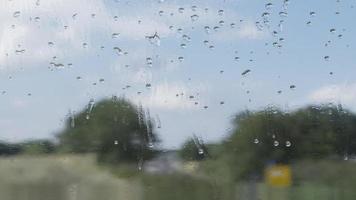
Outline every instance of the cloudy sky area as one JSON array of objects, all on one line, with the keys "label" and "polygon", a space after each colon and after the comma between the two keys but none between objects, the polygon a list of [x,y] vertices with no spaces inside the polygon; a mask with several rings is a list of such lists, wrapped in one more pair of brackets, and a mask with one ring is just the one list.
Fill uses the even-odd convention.
[{"label": "cloudy sky area", "polygon": [[356,0],[290,1],[279,0],[271,1],[249,0],[146,0],[45,0],[2,0],[0,6],[0,140],[17,141],[24,139],[51,137],[64,126],[63,122],[69,111],[80,112],[92,98],[96,101],[116,95],[125,97],[150,109],[153,118],[160,121],[162,127],[159,131],[165,147],[177,147],[188,137],[195,134],[209,141],[220,139],[228,134],[231,119],[234,114],[245,109],[260,109],[273,104],[289,111],[313,103],[339,103],[356,112],[356,80],[355,43],[356,27],[354,21]]}]

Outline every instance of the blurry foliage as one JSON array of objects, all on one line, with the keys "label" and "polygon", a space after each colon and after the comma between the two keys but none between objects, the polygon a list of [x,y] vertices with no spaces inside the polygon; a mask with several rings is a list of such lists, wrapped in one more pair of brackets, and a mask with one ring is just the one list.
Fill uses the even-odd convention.
[{"label": "blurry foliage", "polygon": [[28,141],[24,143],[21,144],[23,154],[47,154],[55,152],[56,148],[56,145],[52,142],[48,140],[31,140],[33,141]]},{"label": "blurry foliage", "polygon": [[208,151],[205,145],[202,140],[199,140],[195,135],[194,137],[189,139],[183,144],[182,148],[179,152],[181,158],[188,161],[197,161],[202,160],[207,157],[209,156]]},{"label": "blurry foliage", "polygon": [[4,156],[8,156],[20,154],[46,154],[55,152],[56,148],[56,144],[48,140],[29,140],[29,141],[18,143],[9,143],[1,142],[0,145],[0,155]]},{"label": "blurry foliage", "polygon": [[303,159],[316,159],[337,158],[340,160],[347,156],[356,154],[356,115],[345,110],[340,106],[327,105],[325,106],[311,106],[289,113],[283,112],[274,108],[269,108],[263,111],[255,112],[245,112],[237,115],[233,122],[235,127],[233,134],[222,144],[226,150],[223,152],[229,156],[228,163],[236,178],[251,178],[252,175],[261,175],[263,169],[267,164],[280,163],[292,163],[295,161]]},{"label": "blurry foliage", "polygon": [[97,153],[99,162],[115,164],[122,162],[136,162],[148,159],[152,157],[156,151],[154,147],[158,141],[158,138],[154,131],[153,123],[148,112],[144,112],[143,107],[136,107],[125,99],[114,97],[111,99],[103,100],[94,104],[89,103],[88,107],[72,117],[68,118],[65,130],[58,135],[61,151],[75,153]]}]

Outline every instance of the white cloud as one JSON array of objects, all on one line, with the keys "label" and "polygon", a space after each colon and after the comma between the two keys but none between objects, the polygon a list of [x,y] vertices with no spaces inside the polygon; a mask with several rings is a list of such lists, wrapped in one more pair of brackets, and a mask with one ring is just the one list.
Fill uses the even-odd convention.
[{"label": "white cloud", "polygon": [[317,103],[330,103],[330,102],[343,104],[351,108],[356,109],[356,83],[351,83],[353,84],[341,84],[329,85],[321,88],[313,92],[309,95],[309,99]]},{"label": "white cloud", "polygon": [[237,41],[243,39],[255,40],[259,40],[264,39],[268,37],[268,33],[264,31],[258,30],[258,29],[254,24],[253,22],[249,21],[245,22],[234,28],[226,27],[223,28],[213,35],[213,39],[219,41]]},{"label": "white cloud", "polygon": [[[136,101],[140,101],[145,106],[150,108],[168,110],[189,110],[199,108],[193,103],[197,100],[201,105],[204,100],[199,98],[191,88],[194,88],[199,91],[203,91],[205,90],[203,86],[190,87],[188,88],[186,84],[180,83],[169,83],[165,82],[157,85],[153,85],[148,94],[144,96],[140,99],[136,99]],[[194,96],[194,98],[190,100],[190,96]]]}]

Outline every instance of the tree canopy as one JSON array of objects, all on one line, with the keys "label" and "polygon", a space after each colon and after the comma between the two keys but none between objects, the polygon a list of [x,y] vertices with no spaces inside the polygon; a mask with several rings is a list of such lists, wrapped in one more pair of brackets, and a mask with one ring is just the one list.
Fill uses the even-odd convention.
[{"label": "tree canopy", "polygon": [[76,114],[72,114],[66,121],[66,129],[58,135],[62,151],[78,153],[97,153],[99,161],[112,163],[127,162],[136,162],[140,160],[149,158],[154,154],[155,150],[154,145],[158,143],[158,138],[155,132],[153,122],[150,117],[149,112],[145,112],[141,106],[137,107],[125,99],[114,97],[111,99],[105,99],[95,103],[91,100],[86,108]]},{"label": "tree canopy", "polygon": [[270,108],[262,111],[254,112],[244,112],[237,115],[233,122],[235,128],[233,132],[223,145],[225,149],[224,153],[228,154],[230,158],[230,165],[237,177],[248,176],[252,173],[261,172],[265,165],[269,163],[290,163],[296,160],[303,159],[342,158],[351,155],[356,154],[356,115],[344,109],[340,106],[332,106],[310,106],[290,113],[284,112],[274,108]]}]

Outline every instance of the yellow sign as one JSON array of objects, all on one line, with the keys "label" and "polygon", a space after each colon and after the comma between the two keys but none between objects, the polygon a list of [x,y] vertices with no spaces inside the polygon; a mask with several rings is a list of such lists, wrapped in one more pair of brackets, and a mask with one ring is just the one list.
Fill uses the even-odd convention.
[{"label": "yellow sign", "polygon": [[278,187],[286,187],[290,186],[292,182],[292,178],[290,166],[288,165],[272,165],[274,166],[267,167],[265,171],[265,179],[268,185]]}]

